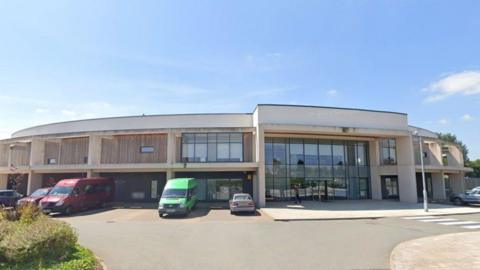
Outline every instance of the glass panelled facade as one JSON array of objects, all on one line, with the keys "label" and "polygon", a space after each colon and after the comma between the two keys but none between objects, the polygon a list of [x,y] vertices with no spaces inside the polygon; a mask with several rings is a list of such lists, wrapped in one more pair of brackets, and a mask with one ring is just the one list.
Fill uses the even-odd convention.
[{"label": "glass panelled facade", "polygon": [[202,163],[207,162],[243,162],[243,133],[184,133],[182,136],[182,150],[181,154],[182,158],[182,162],[198,162]]},{"label": "glass panelled facade", "polygon": [[300,196],[307,200],[332,199],[371,199],[368,157],[368,143],[359,141],[325,140],[292,138],[265,138],[266,198],[270,200],[290,200],[295,196],[293,186],[299,185]]}]

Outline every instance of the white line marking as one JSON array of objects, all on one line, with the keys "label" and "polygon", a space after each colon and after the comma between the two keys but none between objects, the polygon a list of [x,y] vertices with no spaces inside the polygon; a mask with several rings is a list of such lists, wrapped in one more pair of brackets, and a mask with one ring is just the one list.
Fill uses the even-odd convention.
[{"label": "white line marking", "polygon": [[458,219],[449,218],[446,218],[442,219],[433,219],[421,220],[418,221],[422,222],[444,222],[451,221],[455,221]]},{"label": "white line marking", "polygon": [[472,225],[468,226],[462,226],[462,228],[469,229],[480,229],[480,225]]},{"label": "white line marking", "polygon": [[464,225],[479,224],[480,222],[476,221],[455,221],[453,222],[449,222],[439,223],[437,224],[446,225]]},{"label": "white line marking", "polygon": [[435,217],[431,216],[418,216],[416,217],[405,217],[402,219],[411,220],[416,220],[427,219],[431,219]]}]

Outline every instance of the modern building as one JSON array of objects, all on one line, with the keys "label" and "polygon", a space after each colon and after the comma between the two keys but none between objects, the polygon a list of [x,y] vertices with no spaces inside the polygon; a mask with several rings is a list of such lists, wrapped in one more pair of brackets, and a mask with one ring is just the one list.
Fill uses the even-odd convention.
[{"label": "modern building", "polygon": [[[235,192],[250,192],[261,207],[270,201],[292,199],[294,185],[298,185],[302,198],[310,200],[368,199],[380,200],[384,199],[417,202],[422,196],[420,156],[424,155],[427,180],[428,197],[435,200],[446,199],[450,192],[464,191],[464,175],[469,169],[465,168],[460,148],[456,145],[439,140],[436,134],[427,130],[409,126],[407,114],[401,113],[354,109],[304,106],[259,104],[252,113],[234,113],[131,116],[73,121],[36,126],[15,132],[10,139],[0,141],[0,188],[15,188],[22,193],[30,193],[43,186],[51,186],[61,179],[86,176],[107,176],[116,178],[116,200],[122,202],[140,202],[157,201],[168,178],[177,177],[195,177],[201,182],[196,192],[202,201],[227,201]],[[419,151],[420,135],[422,139],[424,154]]]}]

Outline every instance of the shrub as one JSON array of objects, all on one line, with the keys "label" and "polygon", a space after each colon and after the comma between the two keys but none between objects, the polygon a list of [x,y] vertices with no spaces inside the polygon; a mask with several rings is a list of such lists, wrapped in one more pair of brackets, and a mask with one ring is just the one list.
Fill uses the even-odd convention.
[{"label": "shrub", "polygon": [[19,215],[18,219],[21,223],[26,224],[30,224],[39,219],[40,218],[44,218],[44,216],[40,208],[37,206],[33,204],[27,204],[20,206],[17,211],[18,211]]},{"label": "shrub", "polygon": [[77,235],[69,225],[63,222],[56,221],[49,218],[41,218],[29,224],[18,222],[12,222],[16,224],[10,227],[8,234],[4,235],[0,242],[0,257],[3,257],[6,261],[18,263],[36,259],[49,258],[53,257],[58,259],[67,256],[75,246],[77,239]]}]

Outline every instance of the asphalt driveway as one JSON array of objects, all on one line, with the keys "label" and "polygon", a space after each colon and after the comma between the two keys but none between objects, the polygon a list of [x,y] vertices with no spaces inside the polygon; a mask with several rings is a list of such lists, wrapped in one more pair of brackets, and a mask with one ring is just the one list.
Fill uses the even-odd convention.
[{"label": "asphalt driveway", "polygon": [[[276,222],[261,214],[254,216],[231,216],[227,210],[200,209],[189,218],[178,218],[160,219],[154,209],[116,209],[94,213],[89,213],[61,219],[71,223],[79,232],[80,243],[92,249],[101,258],[110,269],[118,270],[127,269],[285,269],[389,269],[389,254],[397,244],[407,240],[432,235],[456,232],[465,230],[457,226],[447,226],[398,218],[359,220],[304,221]],[[460,219],[480,219],[480,215],[460,215]]]}]

